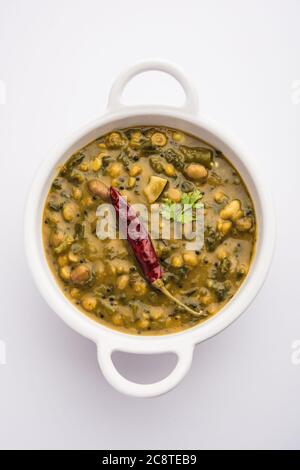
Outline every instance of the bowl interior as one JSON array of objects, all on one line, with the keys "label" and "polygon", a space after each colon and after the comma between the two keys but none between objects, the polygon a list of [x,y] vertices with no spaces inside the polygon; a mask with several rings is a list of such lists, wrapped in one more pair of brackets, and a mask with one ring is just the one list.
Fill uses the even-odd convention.
[{"label": "bowl interior", "polygon": [[[212,336],[235,320],[250,303],[258,291],[264,280],[271,258],[272,252],[273,226],[270,203],[260,178],[252,163],[230,138],[214,125],[210,125],[195,118],[190,118],[168,111],[132,112],[117,116],[108,115],[101,119],[88,125],[72,135],[53,150],[41,168],[34,182],[30,195],[27,208],[26,226],[27,238],[27,251],[31,251],[31,260],[29,260],[36,281],[43,295],[54,310],[72,327],[84,335],[94,339],[100,335],[110,334],[116,337],[128,338],[129,344],[154,341],[158,344],[167,338],[190,335],[197,342]],[[160,336],[146,336],[140,337],[116,331],[98,323],[83,314],[70,303],[61,291],[52,274],[45,258],[42,239],[42,215],[44,204],[51,182],[57,171],[58,166],[68,159],[73,153],[98,137],[114,129],[142,125],[163,125],[181,130],[193,135],[209,143],[221,151],[236,168],[242,177],[249,191],[255,207],[258,227],[256,249],[249,273],[238,291],[223,309],[211,318],[195,327],[176,333]],[[270,241],[268,246],[266,242],[268,235]]]}]

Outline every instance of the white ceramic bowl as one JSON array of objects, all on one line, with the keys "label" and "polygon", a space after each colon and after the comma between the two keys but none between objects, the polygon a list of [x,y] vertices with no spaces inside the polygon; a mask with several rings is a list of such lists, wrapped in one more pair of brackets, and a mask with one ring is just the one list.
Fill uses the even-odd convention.
[{"label": "white ceramic bowl", "polygon": [[[25,218],[25,242],[29,265],[36,283],[42,295],[54,311],[72,328],[96,343],[100,368],[111,385],[121,392],[129,395],[143,397],[153,397],[169,391],[181,381],[191,366],[194,348],[196,344],[213,336],[228,326],[247,308],[258,292],[266,276],[272,257],[275,234],[272,203],[265,185],[253,164],[253,160],[248,157],[232,137],[220,130],[218,126],[198,117],[198,99],[195,89],[179,68],[169,63],[153,60],[135,65],[120,75],[113,85],[109,96],[108,109],[102,117],[88,124],[61,142],[52,150],[39,170],[33,182],[27,202]],[[251,194],[255,205],[258,227],[258,239],[256,253],[249,273],[238,292],[220,312],[200,325],[178,333],[161,336],[136,336],[116,331],[100,324],[84,315],[69,302],[57,284],[48,266],[43,249],[42,234],[42,212],[46,196],[58,165],[67,160],[72,153],[102,135],[114,129],[145,125],[161,125],[180,129],[203,139],[222,151],[239,171]],[[164,71],[172,76],[181,84],[186,96],[185,104],[180,108],[161,106],[124,106],[121,99],[124,88],[130,79],[136,75],[149,70]],[[115,350],[132,353],[151,354],[174,352],[178,357],[177,364],[169,376],[158,382],[150,384],[138,384],[125,379],[116,369],[110,357]]]}]

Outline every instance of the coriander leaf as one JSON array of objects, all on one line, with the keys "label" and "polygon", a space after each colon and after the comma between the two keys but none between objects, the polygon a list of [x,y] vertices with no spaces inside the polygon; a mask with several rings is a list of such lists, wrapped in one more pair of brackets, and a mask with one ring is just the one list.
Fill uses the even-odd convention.
[{"label": "coriander leaf", "polygon": [[196,190],[190,193],[184,193],[181,198],[181,204],[189,204],[193,206],[197,201],[203,197],[203,193],[200,192],[202,191]]},{"label": "coriander leaf", "polygon": [[182,210],[182,208],[180,204],[176,203],[172,203],[171,201],[167,201],[162,205],[161,212],[163,217],[168,220],[177,220],[178,216],[181,214]]},{"label": "coriander leaf", "polygon": [[184,193],[181,198],[181,204],[175,203],[167,199],[163,205],[162,204],[161,213],[164,218],[168,220],[172,220],[183,224],[192,222],[195,218],[193,213],[193,209],[202,207],[202,203],[198,201],[203,197],[203,193],[198,190],[196,190],[190,193]]}]

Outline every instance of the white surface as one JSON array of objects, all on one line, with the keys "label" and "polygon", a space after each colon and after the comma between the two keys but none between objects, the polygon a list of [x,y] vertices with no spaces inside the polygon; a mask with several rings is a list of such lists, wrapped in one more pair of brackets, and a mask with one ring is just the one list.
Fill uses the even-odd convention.
[{"label": "white surface", "polygon": [[[1,292],[0,339],[6,343],[6,365],[0,365],[0,448],[7,448],[300,448],[300,366],[291,364],[292,342],[300,338],[300,324],[298,295],[299,253],[297,247],[299,223],[298,201],[300,104],[292,87],[300,77],[300,38],[299,23],[300,5],[298,1],[190,1],[139,2],[135,1],[28,1],[0,0],[0,82],[6,84],[6,104],[0,104],[0,131],[2,176],[1,183]],[[270,275],[262,291],[243,317],[221,334],[197,347],[191,371],[179,387],[165,396],[145,401],[120,395],[109,386],[99,372],[93,344],[78,335],[62,323],[51,311],[40,297],[29,275],[24,256],[22,218],[25,198],[35,169],[43,160],[43,153],[63,135],[103,112],[112,80],[122,68],[141,59],[158,56],[177,62],[197,84],[202,111],[236,134],[270,176],[277,210],[278,231],[277,250]],[[151,101],[171,103],[178,88],[170,79],[153,74],[134,79],[126,95],[131,102]],[[136,358],[122,356],[118,362],[130,377],[138,380],[161,378],[169,367],[169,358]]]},{"label": "white surface", "polygon": [[[176,65],[167,62],[150,60],[137,63],[121,72],[111,88],[109,96],[109,112],[64,138],[45,158],[32,182],[27,200],[24,218],[24,228],[25,248],[29,267],[39,291],[50,307],[75,331],[92,340],[97,344],[99,365],[107,381],[119,391],[131,396],[140,397],[155,397],[167,392],[179,384],[191,367],[195,345],[212,337],[223,330],[237,319],[251,303],[261,288],[268,272],[273,258],[275,233],[275,226],[273,204],[265,182],[252,159],[227,132],[220,130],[218,126],[198,117],[198,97],[193,85]],[[142,337],[137,335],[126,335],[100,325],[80,313],[65,297],[55,282],[45,259],[41,231],[41,223],[44,201],[56,168],[74,152],[110,130],[139,125],[152,125],[153,123],[183,130],[201,138],[211,144],[224,153],[241,174],[252,196],[255,207],[259,229],[255,258],[248,276],[238,294],[224,307],[220,313],[198,327],[181,332],[176,335],[167,335]],[[177,79],[185,91],[186,99],[184,107],[150,105],[128,106],[121,103],[125,86],[134,76],[146,71],[155,71],[167,73]],[[118,372],[111,359],[111,355],[113,351],[141,354],[164,354],[170,352],[176,353],[178,360],[176,367],[166,377],[153,383],[142,383],[129,380]]]}]

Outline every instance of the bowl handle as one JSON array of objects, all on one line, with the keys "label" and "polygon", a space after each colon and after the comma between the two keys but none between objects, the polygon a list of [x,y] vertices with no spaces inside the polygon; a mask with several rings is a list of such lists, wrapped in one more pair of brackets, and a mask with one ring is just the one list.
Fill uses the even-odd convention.
[{"label": "bowl handle", "polygon": [[[154,397],[165,393],[169,391],[179,384],[189,370],[192,363],[193,355],[194,345],[183,343],[174,347],[159,351],[159,353],[174,352],[177,356],[177,363],[175,367],[169,375],[160,381],[148,384],[140,384],[132,382],[121,375],[117,370],[112,360],[112,352],[117,351],[129,352],[124,349],[126,348],[113,347],[105,341],[101,340],[97,345],[98,357],[98,361],[101,369],[106,379],[115,389],[124,394],[136,397]],[[151,350],[141,350],[140,353],[151,353]]]},{"label": "bowl handle", "polygon": [[[113,85],[110,92],[108,102],[108,111],[112,112],[116,111],[125,106],[122,101],[122,97],[124,89],[130,80],[137,75],[147,71],[160,71],[168,74],[177,80],[183,89],[185,94],[185,103],[181,106],[178,107],[182,111],[189,114],[196,114],[198,111],[198,95],[194,86],[186,77],[182,70],[178,66],[166,61],[154,60],[148,60],[137,64],[125,70],[118,76]],[[177,107],[175,107],[171,107],[172,109]]]}]

